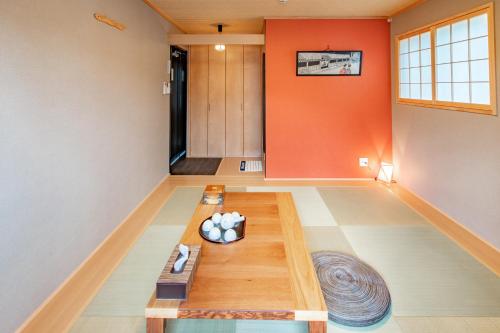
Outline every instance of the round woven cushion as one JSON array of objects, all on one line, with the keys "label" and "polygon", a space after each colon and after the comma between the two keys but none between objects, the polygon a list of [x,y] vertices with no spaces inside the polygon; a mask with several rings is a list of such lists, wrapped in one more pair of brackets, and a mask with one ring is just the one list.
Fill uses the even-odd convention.
[{"label": "round woven cushion", "polygon": [[320,251],[312,254],[313,261],[325,299],[329,314],[329,319],[340,324],[348,326],[359,327],[370,326],[382,320],[390,310],[391,300],[390,294],[384,281],[380,275],[371,267],[357,258],[347,254],[337,252],[325,251]]}]

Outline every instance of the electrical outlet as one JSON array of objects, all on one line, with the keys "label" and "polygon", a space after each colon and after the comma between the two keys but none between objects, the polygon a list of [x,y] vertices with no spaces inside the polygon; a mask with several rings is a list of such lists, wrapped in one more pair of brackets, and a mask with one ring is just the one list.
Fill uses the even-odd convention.
[{"label": "electrical outlet", "polygon": [[362,167],[368,167],[369,159],[365,157],[361,157],[363,158],[359,158],[359,166]]}]

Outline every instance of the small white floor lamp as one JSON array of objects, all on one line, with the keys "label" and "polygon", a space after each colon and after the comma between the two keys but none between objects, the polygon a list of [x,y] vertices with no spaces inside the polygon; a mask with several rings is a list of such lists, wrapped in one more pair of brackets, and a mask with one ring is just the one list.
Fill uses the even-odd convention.
[{"label": "small white floor lamp", "polygon": [[382,162],[381,165],[377,178],[380,181],[388,184],[392,182],[393,170],[393,165],[390,163]]}]

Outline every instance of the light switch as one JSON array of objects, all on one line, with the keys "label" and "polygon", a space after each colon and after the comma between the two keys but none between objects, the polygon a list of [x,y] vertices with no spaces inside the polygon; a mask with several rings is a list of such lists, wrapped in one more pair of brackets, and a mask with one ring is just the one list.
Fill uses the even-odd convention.
[{"label": "light switch", "polygon": [[362,167],[368,167],[369,159],[365,157],[361,157],[363,158],[359,158],[359,166]]},{"label": "light switch", "polygon": [[164,81],[163,84],[163,95],[166,95],[170,94],[171,86],[170,82]]}]

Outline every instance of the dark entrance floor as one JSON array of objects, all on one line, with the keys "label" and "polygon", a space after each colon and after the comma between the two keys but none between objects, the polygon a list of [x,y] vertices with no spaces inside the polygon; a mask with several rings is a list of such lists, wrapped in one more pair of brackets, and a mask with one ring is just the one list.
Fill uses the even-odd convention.
[{"label": "dark entrance floor", "polygon": [[222,158],[185,158],[187,159],[180,160],[171,166],[171,170],[170,171],[171,175],[215,175],[222,160]]}]

